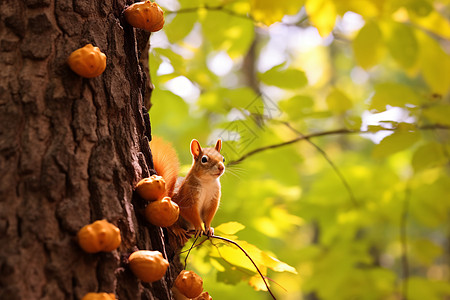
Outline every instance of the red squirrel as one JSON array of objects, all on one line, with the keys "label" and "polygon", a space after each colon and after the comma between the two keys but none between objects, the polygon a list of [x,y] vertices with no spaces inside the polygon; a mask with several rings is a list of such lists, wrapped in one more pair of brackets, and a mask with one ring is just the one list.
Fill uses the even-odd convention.
[{"label": "red squirrel", "polygon": [[190,236],[189,231],[194,229],[196,237],[203,233],[209,236],[213,235],[214,231],[211,224],[219,205],[221,194],[221,187],[219,179],[225,170],[224,158],[220,153],[222,144],[221,139],[218,139],[214,148],[202,148],[197,140],[193,139],[190,144],[190,151],[193,157],[193,163],[186,177],[178,179],[179,163],[176,152],[170,144],[155,136],[150,143],[155,171],[166,180],[166,194],[175,202],[180,206],[180,218],[173,226],[169,228],[180,240],[183,245]]}]

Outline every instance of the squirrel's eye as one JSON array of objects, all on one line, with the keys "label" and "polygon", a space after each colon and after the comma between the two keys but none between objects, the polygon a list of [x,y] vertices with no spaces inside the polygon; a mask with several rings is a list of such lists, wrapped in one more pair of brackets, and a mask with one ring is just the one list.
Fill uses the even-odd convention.
[{"label": "squirrel's eye", "polygon": [[206,163],[208,160],[208,158],[205,154],[201,159],[202,164],[203,163]]},{"label": "squirrel's eye", "polygon": [[225,158],[223,158],[223,162],[225,162]]}]

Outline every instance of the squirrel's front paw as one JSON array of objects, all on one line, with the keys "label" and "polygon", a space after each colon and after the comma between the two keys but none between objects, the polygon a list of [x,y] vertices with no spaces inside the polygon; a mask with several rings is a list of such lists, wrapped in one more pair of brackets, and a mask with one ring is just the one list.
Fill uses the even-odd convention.
[{"label": "squirrel's front paw", "polygon": [[209,237],[213,236],[214,234],[214,228],[212,227],[207,227],[205,231],[205,235]]}]

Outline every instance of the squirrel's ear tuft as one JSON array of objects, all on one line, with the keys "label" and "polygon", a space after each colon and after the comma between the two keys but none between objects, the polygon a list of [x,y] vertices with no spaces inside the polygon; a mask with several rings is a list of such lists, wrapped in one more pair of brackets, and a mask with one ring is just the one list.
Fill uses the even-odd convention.
[{"label": "squirrel's ear tuft", "polygon": [[222,147],[222,143],[221,139],[218,139],[215,146],[215,151],[216,149],[219,153]]},{"label": "squirrel's ear tuft", "polygon": [[191,150],[191,153],[193,156],[195,160],[200,154],[202,150],[200,145],[198,141],[195,139],[194,138],[191,142],[190,146]]}]

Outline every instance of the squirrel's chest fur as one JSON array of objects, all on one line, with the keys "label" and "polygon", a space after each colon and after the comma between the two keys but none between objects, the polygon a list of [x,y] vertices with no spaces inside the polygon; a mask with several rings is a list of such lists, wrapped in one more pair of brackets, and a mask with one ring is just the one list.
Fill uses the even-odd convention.
[{"label": "squirrel's chest fur", "polygon": [[219,179],[216,179],[209,182],[206,184],[202,184],[198,191],[197,198],[198,199],[197,206],[200,212],[204,209],[210,206],[212,201],[216,202],[219,201],[220,195],[219,196],[220,190],[220,183]]}]

